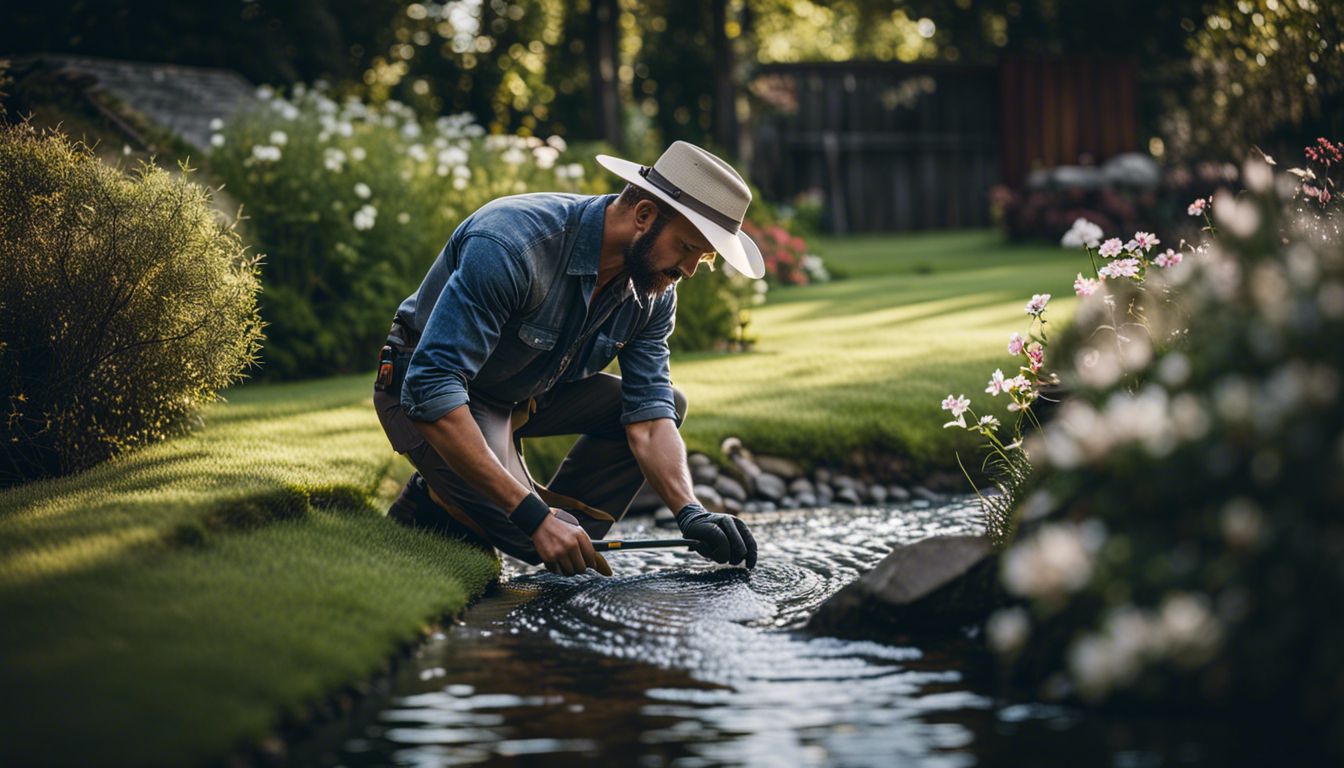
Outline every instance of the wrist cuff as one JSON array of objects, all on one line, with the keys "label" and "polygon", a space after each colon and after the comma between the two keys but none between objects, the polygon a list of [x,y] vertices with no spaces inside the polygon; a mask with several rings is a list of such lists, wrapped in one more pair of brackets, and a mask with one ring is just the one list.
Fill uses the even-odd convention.
[{"label": "wrist cuff", "polygon": [[550,513],[550,506],[534,493],[529,493],[510,514],[510,520],[521,529],[530,537],[542,523]]},{"label": "wrist cuff", "polygon": [[707,511],[703,505],[696,503],[692,503],[684,506],[674,514],[674,518],[678,523],[687,513],[694,511]]}]

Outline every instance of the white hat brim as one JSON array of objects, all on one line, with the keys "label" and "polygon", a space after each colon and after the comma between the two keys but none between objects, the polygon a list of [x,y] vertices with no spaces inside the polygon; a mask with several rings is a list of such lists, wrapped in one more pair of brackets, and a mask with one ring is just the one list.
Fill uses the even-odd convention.
[{"label": "white hat brim", "polygon": [[765,264],[759,248],[743,231],[731,232],[696,211],[673,199],[649,183],[640,173],[642,166],[636,163],[604,154],[597,154],[596,159],[599,164],[619,177],[649,192],[686,217],[709,242],[716,252],[738,271],[752,278],[762,278],[765,274]]}]

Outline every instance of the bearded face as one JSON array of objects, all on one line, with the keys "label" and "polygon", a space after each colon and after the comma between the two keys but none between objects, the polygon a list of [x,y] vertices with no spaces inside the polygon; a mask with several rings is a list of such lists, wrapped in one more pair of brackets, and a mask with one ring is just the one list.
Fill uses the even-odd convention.
[{"label": "bearded face", "polygon": [[647,231],[633,240],[624,250],[624,264],[636,293],[652,301],[682,277],[682,273],[674,267],[664,270],[659,269],[654,265],[653,248],[656,241],[671,217],[666,215],[659,215]]}]

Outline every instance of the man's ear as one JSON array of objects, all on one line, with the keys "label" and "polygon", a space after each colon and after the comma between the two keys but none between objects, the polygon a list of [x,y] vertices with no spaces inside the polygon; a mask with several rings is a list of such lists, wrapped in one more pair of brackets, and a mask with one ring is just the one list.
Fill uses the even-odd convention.
[{"label": "man's ear", "polygon": [[650,229],[658,216],[659,210],[657,204],[650,200],[646,199],[642,199],[636,203],[633,211],[635,228],[638,235],[642,235]]}]

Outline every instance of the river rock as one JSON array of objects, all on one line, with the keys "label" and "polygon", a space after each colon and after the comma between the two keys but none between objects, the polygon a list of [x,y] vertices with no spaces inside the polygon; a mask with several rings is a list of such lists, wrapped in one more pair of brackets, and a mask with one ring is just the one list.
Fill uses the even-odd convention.
[{"label": "river rock", "polygon": [[799,506],[797,499],[792,496],[785,496],[779,500],[779,508],[782,510],[790,510],[798,508]]},{"label": "river rock", "polygon": [[815,495],[815,486],[806,478],[800,477],[791,481],[788,486],[788,492],[793,495],[806,494]]},{"label": "river rock", "polygon": [[729,498],[723,499],[724,512],[734,516],[740,516],[744,511],[742,503],[735,499]]},{"label": "river rock", "polygon": [[755,489],[758,496],[774,501],[778,501],[786,495],[787,489],[783,479],[773,474],[767,472],[763,472],[755,477]]},{"label": "river rock", "polygon": [[712,485],[717,479],[720,473],[719,468],[711,463],[706,465],[692,466],[690,471],[694,484]]},{"label": "river rock", "polygon": [[694,485],[693,492],[695,496],[706,509],[712,512],[721,513],[725,511],[723,498],[713,487],[706,485]]},{"label": "river rock", "polygon": [[877,504],[883,504],[887,499],[888,494],[886,488],[879,484],[870,484],[867,490],[866,499],[872,503]]},{"label": "river rock", "polygon": [[759,512],[761,502],[756,500],[749,500],[743,503],[743,512],[747,514],[754,514]]},{"label": "river rock", "polygon": [[656,526],[676,528],[677,525],[674,514],[667,506],[661,506],[654,511],[654,522]]},{"label": "river rock", "polygon": [[899,502],[908,500],[912,497],[910,491],[901,485],[893,484],[889,484],[887,488],[888,495],[891,500]]},{"label": "river rock", "polygon": [[801,476],[802,472],[798,464],[791,460],[780,457],[765,455],[755,456],[755,464],[764,472],[775,475],[787,481]]},{"label": "river rock", "polygon": [[627,509],[627,514],[643,514],[650,513],[663,503],[661,499],[646,481],[641,486]]},{"label": "river rock", "polygon": [[913,496],[934,503],[942,501],[943,499],[942,495],[922,485],[917,485],[911,489]]},{"label": "river rock", "polygon": [[713,486],[723,498],[732,498],[744,503],[748,497],[746,490],[743,485],[732,478],[721,474],[715,481]]},{"label": "river rock", "polygon": [[845,475],[836,475],[830,482],[831,486],[838,492],[841,488],[852,488],[857,491],[860,487],[860,483],[852,477]]},{"label": "river rock", "polygon": [[836,489],[835,494],[835,501],[850,505],[858,505],[862,503],[860,496],[855,487],[849,486],[844,486]]},{"label": "river rock", "polygon": [[817,502],[819,506],[826,506],[830,504],[834,498],[834,492],[829,485],[822,484],[818,484],[816,491]]},{"label": "river rock", "polygon": [[693,468],[699,466],[713,466],[713,462],[711,458],[705,454],[697,452],[688,454],[688,465]]},{"label": "river rock", "polygon": [[813,481],[819,486],[830,483],[833,474],[829,469],[822,467],[817,467],[813,473]]},{"label": "river rock", "polygon": [[807,625],[813,631],[856,637],[888,636],[893,632],[928,631],[950,632],[968,624],[979,623],[1002,599],[997,580],[997,557],[987,536],[938,536],[899,547],[870,571],[842,589],[822,604]]},{"label": "river rock", "polygon": [[818,506],[818,500],[815,494],[809,492],[807,493],[799,493],[794,497],[799,508],[810,508]]},{"label": "river rock", "polygon": [[767,500],[758,501],[758,506],[757,511],[765,513],[777,511],[778,507],[774,502]]}]

